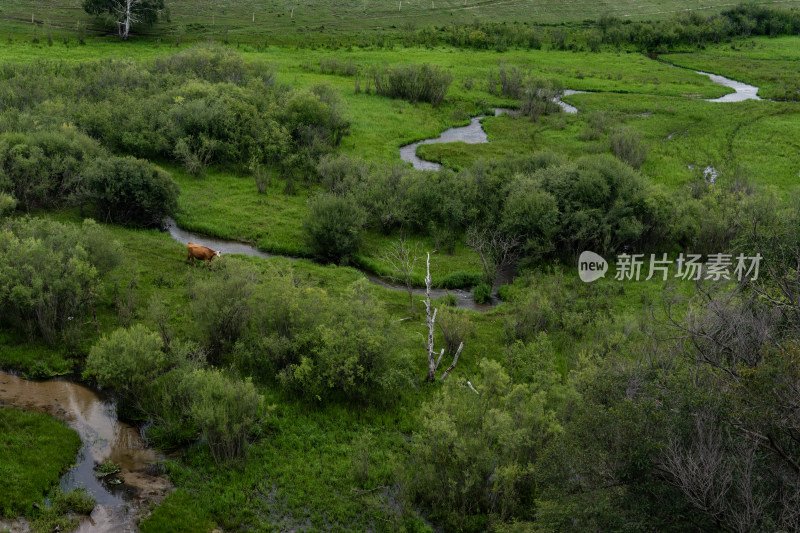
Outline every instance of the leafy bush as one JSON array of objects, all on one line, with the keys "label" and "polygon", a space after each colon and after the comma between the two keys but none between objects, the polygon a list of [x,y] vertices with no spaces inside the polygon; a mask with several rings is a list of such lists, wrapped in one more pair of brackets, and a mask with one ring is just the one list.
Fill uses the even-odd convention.
[{"label": "leafy bush", "polygon": [[217,463],[245,458],[248,444],[248,436],[254,427],[264,416],[264,401],[249,379],[245,381],[230,378],[218,370],[197,370],[187,377],[194,395],[190,408],[192,416],[209,445],[212,456]]},{"label": "leafy bush", "polygon": [[552,79],[548,80],[539,78],[533,78],[526,81],[521,97],[520,111],[522,115],[528,116],[532,121],[537,121],[540,117],[561,111],[561,107],[556,102],[563,94],[563,86],[559,80]]},{"label": "leafy bush", "polygon": [[[486,531],[488,522],[533,519],[535,514],[534,498],[537,493],[534,477],[534,467],[540,448],[560,432],[555,410],[557,406],[543,391],[553,380],[545,379],[540,389],[538,383],[513,385],[499,363],[484,359],[480,364],[481,376],[474,385],[480,394],[475,394],[462,380],[452,378],[434,400],[423,405],[421,426],[412,437],[410,463],[407,468],[406,487],[412,499],[424,505],[449,529],[463,531]],[[544,365],[541,375],[548,376],[553,372]]]},{"label": "leafy bush", "polygon": [[252,297],[255,287],[255,274],[252,269],[237,262],[225,262],[225,266],[212,277],[198,282],[192,290],[194,301],[192,308],[193,319],[200,332],[200,336],[215,358],[232,346],[243,332],[252,313]]},{"label": "leafy bush", "polygon": [[167,367],[169,362],[163,350],[163,343],[159,334],[149,330],[141,324],[137,324],[128,329],[120,328],[108,335],[103,336],[91,349],[87,359],[83,375],[85,379],[93,379],[103,386],[113,388],[121,394],[127,396],[134,396],[143,392],[144,388],[155,380]]},{"label": "leafy bush", "polygon": [[490,286],[484,281],[474,287],[473,292],[473,297],[476,303],[481,304],[487,303],[491,301],[492,297],[492,291]]},{"label": "leafy bush", "polygon": [[339,263],[346,263],[350,255],[355,252],[359,244],[366,217],[357,204],[349,197],[343,197],[328,195],[317,195],[309,201],[309,213],[303,225],[307,243],[312,250],[315,256],[322,260]]},{"label": "leafy bush", "polygon": [[387,66],[373,70],[373,77],[374,83],[377,94],[393,98],[399,98],[414,102],[422,101],[431,103],[434,107],[438,107],[443,100],[452,81],[452,76],[443,68],[425,63],[391,67]]},{"label": "leafy bush", "polygon": [[0,231],[0,254],[4,258],[0,265],[0,318],[4,323],[22,328],[32,337],[35,333],[52,346],[57,340],[72,341],[85,324],[83,319],[92,306],[100,284],[100,276],[119,262],[120,248],[97,224],[87,219],[82,226],[66,225],[50,221],[25,218],[11,222]]},{"label": "leafy bush", "polygon": [[618,159],[627,163],[632,167],[636,169],[640,168],[646,159],[647,153],[647,147],[643,142],[641,136],[638,131],[622,126],[613,128],[609,135],[609,142],[611,150]]},{"label": "leafy bush", "polygon": [[365,280],[351,286],[344,298],[329,302],[327,317],[314,330],[307,352],[300,352],[299,362],[290,364],[280,372],[280,380],[285,386],[310,398],[321,400],[339,396],[349,400],[365,400],[379,392],[386,400],[390,393],[395,391],[406,372],[405,364],[397,351],[396,332],[392,326],[381,304],[369,294]]},{"label": "leafy bush", "polygon": [[131,157],[110,157],[97,159],[84,173],[85,187],[85,198],[93,203],[99,217],[107,221],[128,225],[147,227],[160,227],[166,217],[174,213],[177,208],[178,187],[169,174],[145,161]]},{"label": "leafy bush", "polygon": [[73,128],[64,127],[57,131],[43,131],[26,134],[15,133],[0,135],[0,190],[14,197],[25,210],[37,207],[55,207],[63,205],[79,190],[82,172],[93,159],[103,152],[97,142]]},{"label": "leafy bush", "polygon": [[12,212],[16,209],[18,203],[14,197],[8,194],[0,192],[0,218],[6,216]]},{"label": "leafy bush", "polygon": [[465,342],[468,337],[474,335],[475,328],[465,313],[443,307],[438,314],[436,323],[441,331],[446,351],[449,355],[454,355],[462,342]]}]

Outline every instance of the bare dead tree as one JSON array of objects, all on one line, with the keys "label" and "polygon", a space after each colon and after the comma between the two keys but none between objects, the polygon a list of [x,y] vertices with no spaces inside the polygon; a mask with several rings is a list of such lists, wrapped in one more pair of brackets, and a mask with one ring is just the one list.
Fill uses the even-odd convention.
[{"label": "bare dead tree", "polygon": [[467,245],[474,249],[479,255],[487,284],[493,285],[499,271],[514,264],[518,257],[521,240],[519,236],[510,236],[495,228],[472,226],[467,233]]},{"label": "bare dead tree", "polygon": [[413,294],[413,276],[417,263],[421,258],[421,253],[419,243],[410,244],[405,238],[394,242],[384,254],[383,259],[390,267],[392,271],[388,278],[404,285],[409,296],[411,314],[414,315]]},{"label": "bare dead tree", "polygon": [[141,4],[142,0],[120,0],[116,3],[115,12],[117,15],[117,23],[119,35],[123,40],[127,40],[131,25],[140,21],[136,13],[137,6]]},{"label": "bare dead tree", "polygon": [[[430,251],[426,255],[426,297],[425,301],[426,311],[426,320],[428,331],[427,341],[425,345],[427,351],[428,365],[427,381],[431,382],[435,381],[435,374],[445,352],[443,347],[438,354],[438,358],[434,348],[434,333],[436,317],[439,308],[432,309],[431,299],[430,296],[432,279],[430,273]],[[453,362],[442,375],[441,379],[444,380],[455,367],[463,347],[463,342],[461,342],[454,355]]]}]

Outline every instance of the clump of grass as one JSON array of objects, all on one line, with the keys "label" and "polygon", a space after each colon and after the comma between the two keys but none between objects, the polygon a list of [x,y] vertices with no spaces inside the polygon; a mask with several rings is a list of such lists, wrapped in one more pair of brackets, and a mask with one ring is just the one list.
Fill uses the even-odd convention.
[{"label": "clump of grass", "polygon": [[97,466],[95,470],[95,476],[99,478],[105,478],[105,477],[117,474],[121,471],[121,467],[115,463],[110,460],[107,460]]},{"label": "clump of grass", "polygon": [[489,302],[492,298],[491,287],[483,281],[473,289],[473,296],[476,303],[481,304]]},{"label": "clump of grass", "polygon": [[37,516],[33,517],[30,524],[32,533],[49,533],[55,531],[69,531],[75,529],[79,523],[79,515],[89,515],[97,503],[94,498],[85,488],[77,488],[66,492],[56,489],[54,493],[49,506],[41,509]]}]

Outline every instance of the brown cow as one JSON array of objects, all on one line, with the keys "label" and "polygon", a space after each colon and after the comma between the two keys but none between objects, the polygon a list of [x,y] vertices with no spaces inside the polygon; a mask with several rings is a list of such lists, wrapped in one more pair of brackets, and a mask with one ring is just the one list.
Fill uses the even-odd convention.
[{"label": "brown cow", "polygon": [[191,262],[193,263],[193,259],[197,259],[210,262],[215,256],[221,256],[221,251],[215,251],[207,247],[190,242],[187,246],[188,255],[186,261],[187,264]]}]

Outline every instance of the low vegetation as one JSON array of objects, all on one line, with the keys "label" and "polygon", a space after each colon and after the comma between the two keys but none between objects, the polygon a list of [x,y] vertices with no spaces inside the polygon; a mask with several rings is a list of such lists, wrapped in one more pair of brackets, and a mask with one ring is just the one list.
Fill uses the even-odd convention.
[{"label": "low vegetation", "polygon": [[[381,31],[341,32],[307,27],[309,5],[281,15],[280,23],[302,30],[233,42],[249,32],[224,18],[241,16],[244,5],[228,6],[211,27],[198,14],[179,14],[184,27],[171,35],[177,11],[159,13],[160,23],[135,26],[126,44],[88,38],[86,46],[45,42],[0,45],[0,363],[35,377],[78,371],[84,380],[112,391],[120,417],[145,424],[149,445],[182,452],[163,461],[170,481],[177,487],[141,520],[142,531],[299,530],[489,531],[797,531],[797,423],[791,407],[798,402],[797,165],[792,75],[777,72],[796,58],[797,12],[754,5],[660,16],[650,23],[604,16],[578,26],[438,18],[438,27],[397,24]],[[49,493],[79,444],[65,427],[47,417],[0,408],[0,470],[9,469],[7,491],[0,480],[0,514],[10,518],[25,514],[35,530],[69,529],[94,504],[85,492]],[[655,257],[762,255],[761,270],[754,280],[648,276]],[[736,75],[758,62],[752,75],[788,101],[707,102],[725,92],[706,77],[653,60],[661,52],[688,68],[719,62]],[[294,257],[243,257],[225,253],[207,265],[185,265],[185,244],[157,230],[168,215],[184,228]],[[443,163],[442,171],[416,171],[398,160],[398,147],[461,125],[480,113],[489,143],[435,143],[421,146],[417,155]],[[471,297],[469,292],[441,292],[428,309],[419,290],[429,252],[434,287],[469,289],[486,314],[456,308]],[[575,263],[587,249],[610,260],[603,280],[580,280]],[[616,279],[622,254],[642,254],[640,281]],[[487,6],[448,2],[442,12],[486,12]],[[214,34],[221,43],[184,46],[181,39]],[[363,269],[402,284],[401,291],[383,287]],[[400,17],[422,12],[419,5],[395,6]],[[115,475],[119,466],[105,461],[96,475]],[[378,7],[360,3],[359,25]],[[253,8],[245,21],[253,24],[270,5]],[[563,113],[556,100],[565,98],[579,113]],[[355,9],[345,1],[337,27]],[[303,46],[274,46],[281,38]]]}]

